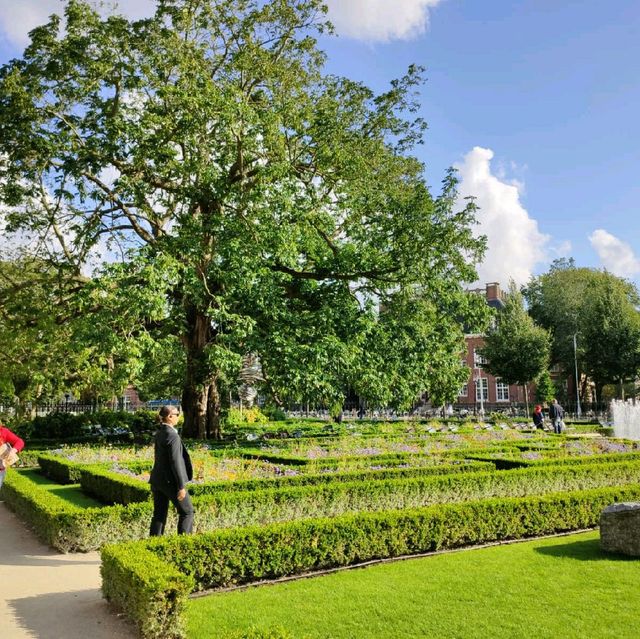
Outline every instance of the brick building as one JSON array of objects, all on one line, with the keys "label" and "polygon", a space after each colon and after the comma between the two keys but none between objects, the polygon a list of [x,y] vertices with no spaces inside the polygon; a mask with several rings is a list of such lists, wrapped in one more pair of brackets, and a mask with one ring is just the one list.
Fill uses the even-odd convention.
[{"label": "brick building", "polygon": [[[485,362],[479,352],[484,344],[484,335],[480,334],[465,334],[466,352],[464,363],[470,370],[469,379],[463,386],[453,408],[466,410],[477,413],[482,411],[486,413],[497,410],[501,411],[525,404],[524,387],[515,385],[507,385],[484,369]],[[472,292],[484,295],[489,306],[498,309],[504,308],[504,295],[498,282],[487,283],[484,289],[477,289]],[[530,401],[533,396],[534,385],[530,384],[528,389]]]}]

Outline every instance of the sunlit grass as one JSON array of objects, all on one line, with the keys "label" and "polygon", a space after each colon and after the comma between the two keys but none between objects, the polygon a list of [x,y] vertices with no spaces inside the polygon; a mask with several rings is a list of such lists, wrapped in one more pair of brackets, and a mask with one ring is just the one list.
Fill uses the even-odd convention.
[{"label": "sunlit grass", "polygon": [[86,495],[81,489],[79,484],[75,484],[63,485],[55,482],[41,474],[36,469],[15,471],[19,472],[41,488],[62,499],[73,505],[81,508],[100,507],[105,505],[101,502],[96,500]]},{"label": "sunlit grass", "polygon": [[543,638],[584,639],[610,637],[635,639],[638,635],[638,616],[640,612],[640,561],[605,554],[599,549],[598,532],[591,532],[569,536],[446,554],[360,569],[270,586],[265,586],[190,600],[188,606],[188,638],[193,639],[212,638],[253,627],[263,629],[281,627],[297,638],[437,638]]}]

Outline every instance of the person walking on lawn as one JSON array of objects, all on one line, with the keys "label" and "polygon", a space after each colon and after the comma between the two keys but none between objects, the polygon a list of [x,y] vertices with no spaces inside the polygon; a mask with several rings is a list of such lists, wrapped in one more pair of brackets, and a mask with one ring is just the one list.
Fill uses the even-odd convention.
[{"label": "person walking on lawn", "polygon": [[24,441],[7,428],[2,424],[0,424],[0,488],[4,481],[8,467],[15,461],[17,453],[21,451],[24,447]]},{"label": "person walking on lawn", "polygon": [[168,513],[169,502],[173,503],[178,515],[178,534],[188,534],[192,532],[194,516],[194,510],[186,485],[193,477],[192,464],[188,452],[184,446],[175,427],[179,417],[179,412],[175,406],[162,406],[159,411],[159,418],[161,422],[155,435],[154,450],[154,463],[150,477],[150,484],[153,497],[154,509],[150,530],[150,536],[158,536],[163,534]]}]

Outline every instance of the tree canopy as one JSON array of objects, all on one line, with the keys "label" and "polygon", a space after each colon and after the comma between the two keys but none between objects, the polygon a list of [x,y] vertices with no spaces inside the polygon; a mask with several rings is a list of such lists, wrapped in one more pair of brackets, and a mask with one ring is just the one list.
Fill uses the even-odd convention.
[{"label": "tree canopy", "polygon": [[635,378],[640,370],[640,299],[638,292],[633,284],[606,271],[576,267],[572,259],[555,262],[549,272],[531,280],[524,291],[532,317],[541,325],[549,329],[553,334],[552,361],[561,365],[567,371],[574,371],[574,348],[573,337],[576,336],[576,354],[580,377],[592,379],[596,385],[598,399],[605,384],[621,384],[626,380]]},{"label": "tree canopy", "polygon": [[524,306],[523,296],[512,283],[503,308],[496,313],[495,324],[489,331],[485,339],[485,344],[481,351],[487,362],[485,366],[488,371],[508,384],[517,384],[525,387],[525,398],[527,394],[526,385],[544,373],[548,369],[551,338],[547,330],[536,325]]},{"label": "tree canopy", "polygon": [[432,383],[462,345],[462,324],[481,320],[484,306],[463,291],[464,283],[475,280],[474,265],[484,250],[484,241],[473,236],[474,204],[456,208],[456,178],[448,172],[440,197],[429,194],[422,165],[410,152],[422,139],[426,124],[417,116],[416,94],[423,81],[423,69],[413,66],[380,95],[358,82],[325,73],[315,34],[330,31],[321,0],[158,0],[154,18],[131,22],[118,15],[103,19],[85,2],[69,0],[63,15],[34,30],[24,55],[0,68],[0,193],[9,229],[33,237],[29,256],[58,277],[61,298],[53,319],[60,325],[69,314],[87,319],[74,337],[92,344],[101,357],[120,362],[133,382],[144,371],[152,389],[164,381],[181,385],[186,436],[217,435],[223,390],[235,382],[243,355],[257,353],[266,385],[277,398],[336,401],[348,383],[373,401],[402,404]]}]

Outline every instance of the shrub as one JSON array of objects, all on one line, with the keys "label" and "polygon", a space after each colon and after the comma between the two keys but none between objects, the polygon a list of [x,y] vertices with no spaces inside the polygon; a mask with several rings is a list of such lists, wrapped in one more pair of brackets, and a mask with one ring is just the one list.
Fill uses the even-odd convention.
[{"label": "shrub", "polygon": [[[340,473],[313,474],[257,479],[221,481],[189,485],[189,492],[194,496],[227,492],[250,491],[322,484],[420,477],[494,469],[494,465],[489,462],[477,462],[454,463],[414,468],[398,468],[344,472]],[[124,504],[145,501],[151,497],[148,483],[138,478],[110,470],[103,465],[93,465],[80,467],[80,483],[85,492],[109,504]],[[122,464],[127,469],[138,473],[151,469],[148,462]]]},{"label": "shrub", "polygon": [[[521,469],[513,471],[463,473],[419,478],[335,483],[243,492],[223,492],[193,497],[196,512],[195,529],[200,532],[258,523],[263,525],[309,517],[339,516],[347,513],[421,507],[434,504],[455,503],[493,497],[509,497],[637,483],[640,478],[640,463],[598,464],[544,468]],[[102,543],[146,537],[153,504],[145,502],[95,508],[66,510],[61,506],[41,530],[36,530],[46,541],[62,551],[86,551],[98,548]],[[12,508],[12,501],[19,501],[25,509],[31,496],[38,504],[56,496],[21,477],[21,484],[13,490],[20,493],[25,481],[29,484],[26,496],[7,493],[5,502]],[[20,471],[8,474],[6,483],[11,483]],[[175,525],[175,515],[170,512],[169,530]]]},{"label": "shrub", "polygon": [[226,422],[229,425],[258,424],[265,424],[269,422],[269,418],[257,407],[243,409],[231,408],[227,411]]},{"label": "shrub", "polygon": [[135,622],[146,639],[183,637],[182,603],[190,589],[203,590],[354,564],[369,560],[422,553],[446,548],[567,531],[595,526],[604,507],[613,502],[640,498],[640,485],[626,487],[553,494],[541,497],[495,499],[434,506],[420,509],[347,515],[332,519],[311,519],[261,527],[238,528],[197,535],[158,538],[101,548],[104,596],[120,607]]}]

